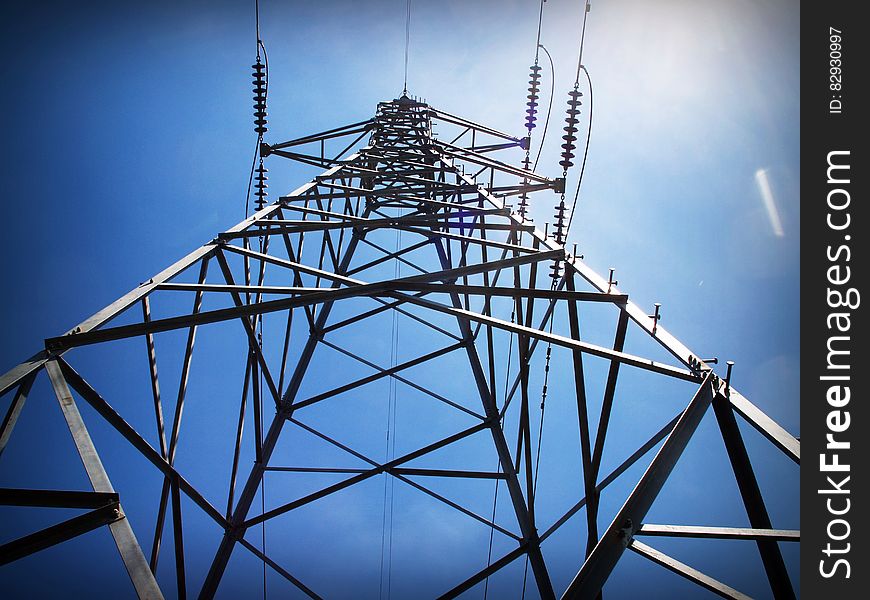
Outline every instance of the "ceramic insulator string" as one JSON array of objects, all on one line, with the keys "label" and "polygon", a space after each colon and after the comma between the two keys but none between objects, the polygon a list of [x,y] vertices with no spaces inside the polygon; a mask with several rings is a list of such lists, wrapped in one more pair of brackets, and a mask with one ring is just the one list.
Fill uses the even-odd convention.
[{"label": "ceramic insulator string", "polygon": [[261,137],[267,130],[266,93],[267,82],[266,77],[265,67],[258,56],[254,65],[252,65],[254,113],[254,131]]},{"label": "ceramic insulator string", "polygon": [[268,186],[266,182],[268,170],[266,169],[262,158],[260,158],[258,166],[256,170],[255,196],[256,210],[260,210],[265,206]]}]

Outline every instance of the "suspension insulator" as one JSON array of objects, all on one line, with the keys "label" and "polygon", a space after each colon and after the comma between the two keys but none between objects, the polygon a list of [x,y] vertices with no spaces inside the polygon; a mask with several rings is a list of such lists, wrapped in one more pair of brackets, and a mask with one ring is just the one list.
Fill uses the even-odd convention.
[{"label": "suspension insulator", "polygon": [[569,92],[568,108],[566,118],[566,126],[562,129],[567,133],[561,137],[566,142],[560,146],[563,148],[562,157],[563,160],[559,163],[563,168],[565,172],[574,164],[572,160],[575,156],[574,151],[576,148],[578,118],[580,111],[582,93],[575,89]]},{"label": "suspension insulator", "polygon": [[536,64],[530,67],[530,76],[528,92],[529,91],[526,114],[526,126],[530,133],[536,125],[537,116],[536,118],[539,95],[538,96],[539,88],[541,67]]},{"label": "suspension insulator", "polygon": [[262,160],[262,158],[256,170],[255,185],[256,207],[258,211],[264,207],[266,203],[267,190],[268,186],[266,183],[268,170],[266,169]]},{"label": "suspension insulator", "polygon": [[262,135],[267,131],[266,94],[267,89],[265,67],[258,58],[257,62],[252,66],[253,72],[252,74],[253,78],[254,123],[255,125],[254,130],[257,134]]},{"label": "suspension insulator", "polygon": [[554,282],[559,280],[561,278],[563,270],[562,269],[562,261],[558,260],[554,260],[550,266],[550,276]]},{"label": "suspension insulator", "polygon": [[519,196],[518,211],[520,216],[523,221],[526,217],[528,209],[528,195],[524,192]]},{"label": "suspension insulator", "polygon": [[559,204],[555,206],[554,223],[555,221],[554,234],[554,240],[560,245],[564,245],[565,240],[566,226],[565,220],[566,210],[564,199],[562,199]]}]

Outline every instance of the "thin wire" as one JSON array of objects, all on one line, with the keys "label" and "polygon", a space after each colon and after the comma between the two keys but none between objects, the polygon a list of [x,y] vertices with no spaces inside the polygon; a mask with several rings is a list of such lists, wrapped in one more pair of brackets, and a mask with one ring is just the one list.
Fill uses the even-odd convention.
[{"label": "thin wire", "polygon": [[[384,598],[384,582],[386,570],[386,598],[390,598],[391,592],[392,547],[393,537],[394,477],[385,472],[382,520],[382,532],[379,589],[379,598]],[[390,377],[388,381],[388,404],[386,437],[385,464],[395,457],[397,386],[395,378]],[[397,311],[392,311],[390,367],[394,368],[398,363],[399,330],[397,315]],[[394,260],[394,278],[398,279],[401,275],[401,265],[397,256]],[[401,247],[401,229],[396,229],[396,253]],[[397,219],[400,215],[401,209],[397,209]]]},{"label": "thin wire", "polygon": [[255,26],[257,45],[257,56],[259,57],[261,39],[260,37],[259,14],[259,0],[255,0]]},{"label": "thin wire", "polygon": [[404,74],[403,95],[407,95],[408,67],[409,55],[410,33],[411,5],[411,0],[407,0],[406,9],[406,29],[404,57]]},{"label": "thin wire", "polygon": [[549,60],[551,71],[551,86],[549,102],[547,114],[539,148],[532,170],[535,171],[543,149],[545,139],[547,134],[553,103],[555,79],[553,59],[546,47],[539,43],[539,47],[544,50]]},{"label": "thin wire", "polygon": [[[260,35],[259,0],[255,0],[256,59],[259,64],[261,47],[265,60],[265,79],[264,102],[268,95],[268,83],[269,75],[268,60],[265,48]],[[246,194],[245,216],[247,219],[250,209],[250,199],[253,177],[263,138],[263,134],[258,132],[256,145],[252,162]],[[266,545],[266,525],[265,520],[261,525],[261,539],[262,551],[264,558],[262,562],[263,590],[263,599],[267,598]],[[261,511],[265,515],[265,471],[260,478],[261,498]],[[259,331],[259,337],[258,342],[262,353],[263,326],[262,315],[258,323]],[[264,383],[262,370],[260,370],[260,393],[262,393]],[[262,411],[260,411],[260,421],[254,425],[262,431]],[[260,236],[259,245],[260,252],[263,252],[263,238]]]},{"label": "thin wire", "polygon": [[589,121],[583,159],[577,185],[572,203],[571,211],[565,233],[565,239],[567,240],[575,212],[576,206],[588,156],[593,120],[593,92],[591,78],[584,65],[582,69],[586,76],[589,88]]},{"label": "thin wire", "polygon": [[[548,342],[546,354],[546,362],[542,392],[540,420],[536,451],[536,455],[531,497],[536,497],[539,470],[543,435],[543,429],[545,410],[545,405],[548,387],[550,358],[552,349],[552,343]],[[525,559],[523,585],[521,598],[524,598],[526,588],[529,562],[529,556],[527,552]],[[552,335],[553,329],[554,317],[551,317],[549,323],[549,334]],[[556,289],[556,284],[554,279],[552,289]]]},{"label": "thin wire", "polygon": [[[262,514],[265,514],[265,472],[264,470],[261,480],[261,508]],[[264,558],[266,555],[266,533],[265,520],[261,525],[261,539],[262,551]],[[263,574],[263,598],[266,599],[267,593],[267,575],[265,557],[262,562]],[[261,385],[260,390],[262,394],[263,379],[261,370],[260,380],[261,378]],[[261,412],[261,421],[258,426],[262,429],[262,409]]]},{"label": "thin wire", "polygon": [[535,58],[535,64],[538,65],[539,52],[540,47],[541,49],[541,43],[540,45],[542,26],[543,10],[543,6],[546,0],[541,0],[539,10],[539,19],[537,29],[536,39]]},{"label": "thin wire", "polygon": [[245,218],[249,217],[250,205],[250,198],[253,178],[259,152],[259,136],[258,138],[258,142],[254,152],[247,188],[245,206]]},{"label": "thin wire", "polygon": [[[508,402],[508,388],[510,379],[512,351],[513,347],[514,335],[512,332],[509,338],[509,345],[505,373],[504,392],[502,406],[499,412],[503,411]],[[499,480],[496,478],[491,523],[495,523],[496,512],[499,487]],[[487,569],[491,564],[492,553],[494,534],[494,527],[491,527],[487,563]],[[489,576],[487,576],[485,581],[484,594],[484,600],[486,600],[488,593],[488,586]],[[511,323],[515,323],[515,309],[513,309],[511,315]],[[499,460],[497,467],[497,472],[501,473],[501,461]],[[502,423],[505,416],[501,416]]]},{"label": "thin wire", "polygon": [[575,79],[575,87],[579,85],[580,73],[582,66],[582,59],[585,37],[585,33],[587,18],[589,10],[589,1],[585,0],[584,5],[584,10],[580,43],[579,48],[579,53],[577,71]]},{"label": "thin wire", "polygon": [[[394,506],[395,478],[390,475],[390,495],[388,553],[387,584],[387,598],[391,598],[392,568],[393,526]],[[391,376],[390,381],[392,385],[392,432],[390,452],[390,461],[396,458],[395,448],[397,433],[396,421],[397,409],[397,380]],[[393,311],[394,322],[393,327],[394,332],[393,345],[395,349],[392,368],[395,368],[398,363],[399,353],[399,335],[400,331],[398,317],[398,311]],[[395,279],[401,278],[401,263],[397,257],[395,261]],[[397,229],[397,252],[401,247],[402,233],[401,229]]]},{"label": "thin wire", "polygon": [[[258,390],[259,398],[261,405],[259,412],[259,422],[255,425],[259,430],[260,439],[262,439],[263,421],[263,417],[262,402],[264,386],[264,373],[263,369],[259,369],[259,376],[260,382]],[[263,326],[265,315],[260,315],[257,323],[259,330],[258,342],[260,354],[264,356],[263,331]],[[265,488],[265,470],[261,478],[261,508],[262,514],[265,514],[265,497],[266,493]],[[263,582],[263,599],[266,600],[267,594],[267,575],[266,562],[265,557],[262,562]],[[261,523],[261,532],[262,552],[264,557],[266,556],[266,520]],[[259,251],[262,255],[267,252],[268,244],[268,239],[264,245],[264,239],[262,235],[259,238]],[[259,278],[258,284],[262,285],[265,272],[263,269]]]}]

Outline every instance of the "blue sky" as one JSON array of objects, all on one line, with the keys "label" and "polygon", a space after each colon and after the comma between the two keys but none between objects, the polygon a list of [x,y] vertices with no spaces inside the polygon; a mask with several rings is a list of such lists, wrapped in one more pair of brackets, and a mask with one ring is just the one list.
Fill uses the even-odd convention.
[{"label": "blue sky", "polygon": [[[791,432],[799,435],[799,128],[798,3],[600,0],[590,12],[584,58],[593,80],[595,111],[590,153],[571,239],[600,274],[615,266],[620,287],[643,307],[662,302],[663,325],[699,354],[735,360],[734,385]],[[3,335],[0,369],[9,368],[41,347],[43,338],[57,335],[242,218],[254,134],[251,130],[249,66],[254,56],[253,5],[248,2],[155,2],[145,5],[102,3],[2,7],[0,44],[9,60],[2,63],[1,212],[8,231],[0,238]],[[271,69],[269,141],[278,141],[370,117],[377,103],[401,93],[405,3],[401,1],[284,3],[263,1],[260,16]],[[413,4],[408,90],[441,109],[518,135],[522,130],[527,72],[533,56],[537,1],[421,2]],[[551,128],[538,171],[559,176],[556,129],[561,129],[567,92],[573,82],[581,11],[578,2],[550,0],[545,7],[542,39],[556,62],[556,91]],[[293,521],[311,555],[287,558],[317,565],[322,553],[336,557],[353,573],[348,580],[370,585],[381,541],[360,525],[380,509],[366,506],[363,493],[355,511],[331,511],[342,530],[361,530],[360,537],[323,545],[330,527]],[[32,559],[0,569],[2,586],[17,590],[25,579],[38,595],[67,588],[63,576],[78,572],[78,586],[99,580],[99,570],[70,555],[91,553],[121,568],[106,535],[98,531],[48,553],[70,565],[32,581],[40,563]],[[750,451],[761,459],[762,489],[772,496],[774,525],[797,529],[797,470],[753,432],[745,431]],[[413,571],[418,562],[395,563],[437,591],[443,572],[478,553],[484,531],[467,540],[436,507],[397,494],[463,549],[450,557],[435,543],[422,548],[431,570]],[[38,485],[40,469],[48,469],[58,486],[82,487],[75,461],[60,469],[48,449],[27,456],[29,475],[13,459],[12,445],[0,462],[3,485]],[[704,504],[703,489],[730,477],[722,456],[702,453],[695,464],[686,456],[686,473],[667,506],[690,510],[674,498]],[[17,432],[65,433],[44,380]],[[125,460],[135,461],[110,433],[93,424],[95,441],[114,449],[105,460],[112,478],[126,481]],[[310,170],[270,162],[270,189],[287,193],[311,176]],[[662,598],[695,589],[637,556],[626,559],[662,586]],[[98,369],[99,349],[71,362],[116,394],[137,380],[119,381]],[[746,566],[732,559],[743,575],[720,575],[743,592],[765,594],[756,562]],[[247,584],[245,565],[259,568],[251,556],[237,550],[238,572],[227,580],[226,594]],[[190,468],[211,450],[207,428],[191,434]],[[191,582],[201,581],[211,545],[190,553]],[[136,498],[126,504],[132,519],[148,522],[154,501]],[[552,216],[552,197],[542,196],[531,212],[539,226]],[[684,387],[660,392],[675,411],[689,399]],[[216,394],[229,383],[229,376],[202,383],[202,394]],[[133,343],[115,347],[115,357],[142,357]],[[121,575],[100,585],[126,594],[129,584]],[[682,541],[680,559],[706,555]],[[656,349],[630,337],[638,351],[657,358]],[[220,535],[202,521],[203,540],[213,543]],[[40,401],[52,426],[42,430],[37,410]],[[662,507],[659,523],[682,516]],[[604,463],[617,465],[621,457],[617,446]],[[796,548],[785,548],[790,565],[797,565]],[[149,413],[133,410],[144,431]],[[413,531],[415,522],[399,523],[395,531]],[[476,491],[469,495],[482,503],[490,492]],[[202,485],[220,487],[202,471]],[[238,333],[226,333],[221,342],[238,341]],[[631,428],[635,415],[625,414],[623,427]],[[407,589],[397,576],[395,597]],[[566,553],[561,578],[572,568]],[[708,417],[701,429],[715,435]],[[169,553],[160,569],[172,569]],[[773,199],[764,200],[765,180]]]}]

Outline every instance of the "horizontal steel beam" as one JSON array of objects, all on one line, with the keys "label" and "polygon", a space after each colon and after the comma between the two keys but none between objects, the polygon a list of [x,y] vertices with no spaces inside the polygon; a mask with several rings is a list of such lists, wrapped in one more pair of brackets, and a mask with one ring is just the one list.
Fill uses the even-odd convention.
[{"label": "horizontal steel beam", "polygon": [[433,301],[414,297],[405,297],[409,303],[478,322],[517,334],[525,335],[560,346],[584,352],[596,356],[618,361],[625,364],[683,380],[697,383],[700,377],[692,372],[623,352],[619,352],[603,347],[521,325],[463,309],[445,306]]},{"label": "horizontal steel beam", "polygon": [[792,541],[796,542],[800,540],[800,530],[764,529],[729,527],[720,527],[650,524],[644,523],[635,533],[635,535],[673,537],[758,540],[763,539],[775,541]]},{"label": "horizontal steel beam", "polygon": [[116,522],[124,518],[119,509],[119,505],[117,501],[106,505],[32,534],[17,539],[0,546],[0,565],[6,564],[81,535],[99,527]]},{"label": "horizontal steel beam", "polygon": [[6,488],[0,488],[0,505],[40,507],[75,508],[95,508],[119,502],[118,494],[113,492],[73,491]]},{"label": "horizontal steel beam", "polygon": [[270,149],[279,149],[309,143],[340,136],[351,135],[370,128],[374,123],[374,119],[369,119],[340,127],[339,127],[276,144],[270,145]]},{"label": "horizontal steel beam", "polygon": [[280,311],[293,308],[358,296],[385,295],[396,282],[414,282],[451,281],[465,275],[469,275],[551,259],[556,256],[558,252],[545,252],[485,263],[374,283],[367,283],[290,261],[233,246],[225,246],[225,250],[231,250],[239,254],[322,277],[352,286],[347,288],[324,288],[322,292],[310,294],[300,297],[253,303],[231,308],[208,311],[123,326],[73,334],[46,340],[46,345],[66,349],[74,347],[188,327],[196,325],[226,321],[242,317]]}]

